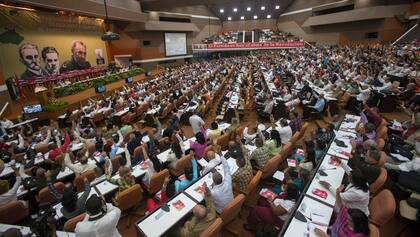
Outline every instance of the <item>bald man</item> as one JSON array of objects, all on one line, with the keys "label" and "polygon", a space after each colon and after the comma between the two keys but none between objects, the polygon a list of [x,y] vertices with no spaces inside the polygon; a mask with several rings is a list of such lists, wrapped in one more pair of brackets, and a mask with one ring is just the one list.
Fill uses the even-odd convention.
[{"label": "bald man", "polygon": [[215,167],[220,163],[220,156],[216,154],[213,150],[208,150],[206,154],[206,159],[208,162],[208,163],[204,168],[202,174],[205,174],[211,170]]},{"label": "bald man", "polygon": [[205,184],[205,199],[206,207],[200,204],[196,205],[193,209],[193,216],[191,220],[186,222],[183,227],[179,231],[179,236],[186,237],[197,237],[212,224],[215,220],[217,216],[212,198],[211,193],[207,186]]}]

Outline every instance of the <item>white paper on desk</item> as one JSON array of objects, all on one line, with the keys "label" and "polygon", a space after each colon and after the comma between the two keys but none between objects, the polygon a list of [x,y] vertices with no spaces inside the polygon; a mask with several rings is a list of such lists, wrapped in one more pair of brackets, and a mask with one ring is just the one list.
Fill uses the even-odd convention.
[{"label": "white paper on desk", "polygon": [[278,181],[283,181],[284,179],[284,173],[281,171],[277,171],[273,174],[273,178],[280,180]]},{"label": "white paper on desk", "polygon": [[311,218],[313,223],[318,225],[327,226],[328,226],[329,223],[328,210],[317,208],[312,208],[314,207],[310,208]]},{"label": "white paper on desk", "polygon": [[327,227],[325,226],[321,226],[311,222],[308,222],[309,235],[307,236],[312,237],[316,237],[319,235],[316,235],[314,229],[315,231],[315,227],[316,228],[320,229],[326,232],[327,231]]},{"label": "white paper on desk", "polygon": [[394,153],[390,153],[390,155],[398,160],[398,161],[403,162],[410,161],[409,159],[399,154]]}]

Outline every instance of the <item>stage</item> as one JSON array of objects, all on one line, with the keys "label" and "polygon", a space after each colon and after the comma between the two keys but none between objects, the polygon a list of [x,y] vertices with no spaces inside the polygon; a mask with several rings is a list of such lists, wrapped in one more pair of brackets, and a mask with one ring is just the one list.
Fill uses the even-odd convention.
[{"label": "stage", "polygon": [[[80,106],[81,102],[83,104],[87,99],[100,97],[103,95],[107,96],[112,93],[117,89],[121,88],[128,83],[124,80],[120,80],[106,85],[106,92],[102,94],[98,94],[95,92],[95,88],[90,88],[86,90],[76,94],[58,98],[58,100],[66,101],[69,104],[53,112],[43,112],[30,115],[28,116],[32,118],[38,117],[40,121],[41,120],[50,119],[57,119],[57,117],[63,114],[67,109],[73,110]],[[35,96],[30,98],[18,99],[9,104],[11,111],[7,118],[13,121],[20,115],[22,114],[22,110],[24,105],[36,104],[40,102],[38,100]],[[151,71],[152,73],[152,77],[146,77],[144,73],[138,76],[135,76],[133,82],[137,82],[143,80],[153,79],[155,75],[163,71],[162,69],[156,69]]]}]

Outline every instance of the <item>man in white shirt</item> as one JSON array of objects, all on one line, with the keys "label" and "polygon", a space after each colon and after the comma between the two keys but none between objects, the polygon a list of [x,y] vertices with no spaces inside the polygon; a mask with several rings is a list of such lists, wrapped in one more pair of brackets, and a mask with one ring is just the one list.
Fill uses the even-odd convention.
[{"label": "man in white shirt", "polygon": [[280,125],[282,126],[276,128],[279,133],[283,145],[284,145],[288,143],[293,134],[291,127],[288,124],[287,120],[283,119],[280,121]]},{"label": "man in white shirt", "polygon": [[86,171],[90,170],[94,170],[96,167],[96,165],[94,164],[89,164],[88,161],[88,157],[87,157],[84,155],[82,155],[79,159],[79,163],[73,164],[68,153],[66,153],[64,159],[65,166],[66,166],[75,173],[78,174],[80,174]]},{"label": "man in white shirt", "polygon": [[232,181],[230,170],[230,168],[226,160],[220,152],[220,158],[223,165],[224,178],[217,171],[213,173],[213,184],[211,188],[211,192],[213,199],[215,207],[215,209],[217,213],[221,213],[226,204],[233,200]]},{"label": "man in white shirt", "polygon": [[196,114],[194,114],[189,118],[189,122],[192,128],[194,134],[200,132],[200,129],[205,123],[201,117]]},{"label": "man in white shirt", "polygon": [[117,229],[117,225],[121,215],[121,210],[111,204],[107,203],[102,199],[95,195],[92,195],[86,202],[86,211],[87,215],[85,217],[82,221],[77,223],[75,230],[76,237],[121,237],[121,236]]},{"label": "man in white shirt", "polygon": [[208,172],[219,164],[221,160],[220,156],[213,151],[214,150],[210,150],[206,153],[206,157],[208,161],[208,162],[205,166],[202,172],[202,174],[204,174]]}]

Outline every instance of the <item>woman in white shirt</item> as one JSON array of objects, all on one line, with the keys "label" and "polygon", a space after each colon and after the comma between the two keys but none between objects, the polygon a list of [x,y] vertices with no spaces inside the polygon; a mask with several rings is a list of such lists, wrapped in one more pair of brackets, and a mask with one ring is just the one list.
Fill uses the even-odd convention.
[{"label": "woman in white shirt", "polygon": [[266,199],[260,198],[258,205],[253,208],[250,213],[247,219],[248,224],[244,224],[244,227],[246,230],[254,232],[258,225],[265,223],[271,224],[281,228],[284,222],[288,217],[296,202],[299,197],[299,193],[298,189],[295,184],[289,183],[285,184],[282,190],[284,190],[284,198],[275,197],[274,200],[269,197]]},{"label": "woman in white shirt", "polygon": [[[370,195],[369,192],[369,188],[368,184],[361,171],[356,169],[351,171],[349,177],[350,182],[348,186],[343,191],[339,193],[341,199],[343,203],[346,207],[351,208],[358,209],[362,211],[369,217],[369,210],[368,208]],[[321,185],[327,188],[333,193],[335,193],[337,188],[331,186],[328,182],[324,181],[320,181]]]},{"label": "woman in white shirt", "polygon": [[280,125],[282,125],[278,128],[276,128],[280,135],[281,140],[283,145],[287,144],[292,136],[293,134],[292,130],[286,119],[282,119],[281,121],[280,119]]}]

